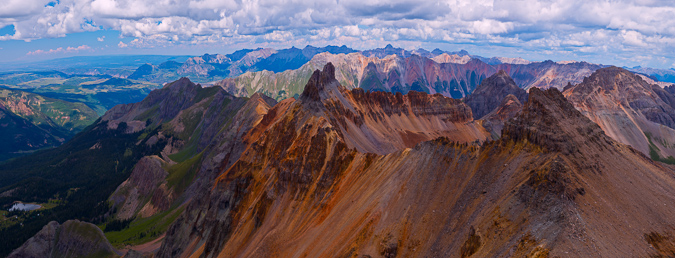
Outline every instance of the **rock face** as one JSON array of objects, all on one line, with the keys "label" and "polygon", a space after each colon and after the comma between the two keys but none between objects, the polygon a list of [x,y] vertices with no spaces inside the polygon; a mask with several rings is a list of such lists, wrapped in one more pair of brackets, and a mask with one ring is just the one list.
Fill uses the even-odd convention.
[{"label": "rock face", "polygon": [[[393,151],[367,151],[373,140],[349,141],[369,129],[373,137],[392,138],[383,127],[400,128],[406,125],[387,121],[407,121],[415,117],[443,117],[454,124],[472,120],[471,112],[456,112],[463,104],[424,93],[396,94],[344,89],[335,78],[329,63],[323,70],[314,72],[299,100],[288,99],[271,108],[258,124],[242,137],[247,146],[233,163],[224,164],[212,188],[187,206],[186,211],[168,231],[157,257],[337,257],[507,257],[565,257],[656,256],[669,253],[675,239],[671,238],[675,208],[663,204],[675,201],[675,180],[670,169],[654,162],[632,148],[614,141],[598,126],[581,113],[556,89],[543,91],[533,88],[521,111],[505,123],[500,140],[483,142],[481,146],[449,140],[457,132],[429,141],[425,137],[403,145],[387,142]],[[487,117],[513,114],[510,107],[518,107],[519,99],[508,94],[498,109]]]},{"label": "rock face", "polygon": [[465,98],[464,101],[471,109],[473,114],[474,119],[479,119],[491,112],[501,104],[507,95],[514,95],[520,103],[527,101],[527,92],[517,86],[513,80],[509,77],[507,73],[502,70],[481,82],[473,93]]},{"label": "rock face", "polygon": [[638,76],[621,68],[612,67],[599,70],[579,84],[569,87],[563,93],[571,103],[585,115],[595,122],[610,136],[620,142],[630,145],[644,153],[656,152],[661,157],[675,156],[674,142],[675,136],[675,110],[672,104],[675,99],[672,94],[656,85],[651,85],[647,83]]},{"label": "rock face", "polygon": [[33,257],[43,257],[48,258],[55,257],[119,257],[120,253],[115,250],[107,240],[100,229],[91,223],[81,222],[77,220],[69,220],[60,225],[54,221],[45,226],[40,232],[30,239],[18,249],[11,253],[8,257],[14,258]]}]

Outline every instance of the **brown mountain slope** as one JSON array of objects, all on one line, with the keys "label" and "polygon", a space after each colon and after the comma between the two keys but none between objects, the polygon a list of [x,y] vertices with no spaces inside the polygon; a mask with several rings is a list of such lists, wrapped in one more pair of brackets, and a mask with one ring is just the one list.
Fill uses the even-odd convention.
[{"label": "brown mountain slope", "polygon": [[[274,106],[256,127],[245,136],[243,142],[249,142],[250,146],[232,167],[246,166],[252,162],[270,162],[273,167],[281,166],[287,171],[283,176],[289,178],[306,177],[297,173],[314,170],[328,157],[341,156],[341,152],[355,153],[354,148],[365,152],[386,153],[412,146],[422,141],[441,136],[451,137],[459,141],[470,142],[483,140],[487,134],[480,126],[472,122],[470,110],[460,101],[451,99],[438,95],[432,96],[421,93],[415,93],[404,96],[400,94],[382,93],[368,93],[358,90],[349,91],[340,86],[335,79],[332,64],[327,64],[323,72],[316,71],[308,83],[305,91],[299,100],[287,99]],[[192,227],[184,228],[178,226],[172,231],[175,238],[167,237],[167,244],[172,249],[190,248]],[[186,210],[185,220],[190,221],[202,216],[201,208],[222,197],[207,195],[199,198]],[[337,161],[333,161],[331,170],[340,170],[344,163],[341,159],[347,159],[351,154],[343,157],[336,157]],[[175,250],[168,250],[164,255],[173,256]],[[208,225],[216,225],[220,222],[208,220]],[[220,232],[209,227],[208,232]],[[224,169],[230,165],[223,164]],[[217,220],[227,218],[211,218]]]},{"label": "brown mountain slope", "polygon": [[123,122],[127,124],[127,132],[132,132],[159,127],[159,132],[155,135],[147,135],[149,142],[168,141],[160,156],[146,156],[138,161],[129,178],[119,186],[109,199],[116,211],[113,217],[123,220],[131,218],[145,218],[175,208],[183,199],[189,199],[210,187],[218,173],[214,172],[221,163],[231,159],[236,160],[246,144],[241,140],[241,136],[261,120],[263,115],[277,102],[259,93],[248,99],[232,97],[219,87],[204,88],[184,78],[151,93],[146,99],[139,103],[117,106],[103,117],[110,127],[114,127]]},{"label": "brown mountain slope", "polygon": [[412,149],[404,149],[385,155],[369,154],[350,149],[344,138],[350,133],[321,108],[341,100],[330,74],[328,65],[323,73],[314,73],[301,99],[283,101],[270,110],[258,125],[244,137],[252,142],[232,166],[225,166],[210,192],[189,205],[185,213],[169,230],[157,257],[432,257],[523,257],[589,257],[646,256],[669,252],[675,209],[667,204],[675,201],[675,179],[672,172],[625,145],[617,143],[605,135],[601,128],[574,109],[557,90],[532,90],[522,112],[504,126],[501,139],[481,146],[454,143],[446,138],[420,143]]},{"label": "brown mountain slope", "polygon": [[662,157],[675,156],[675,109],[671,106],[673,95],[655,85],[650,85],[638,76],[621,68],[611,67],[598,70],[581,83],[566,89],[563,93],[575,107],[597,124],[610,136],[620,142],[630,145],[646,154],[654,153]]}]

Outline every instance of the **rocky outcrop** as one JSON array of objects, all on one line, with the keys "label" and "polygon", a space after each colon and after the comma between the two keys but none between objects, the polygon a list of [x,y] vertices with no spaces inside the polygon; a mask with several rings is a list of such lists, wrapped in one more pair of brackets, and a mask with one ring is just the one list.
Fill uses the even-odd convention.
[{"label": "rocky outcrop", "polygon": [[11,253],[8,257],[16,258],[29,257],[43,257],[48,258],[55,257],[119,257],[120,253],[112,247],[99,228],[90,223],[73,220],[69,220],[60,225],[54,221],[51,222],[19,248]]},{"label": "rocky outcrop", "polygon": [[335,68],[331,63],[327,63],[324,67],[322,71],[316,70],[312,75],[307,83],[303,92],[300,99],[307,99],[311,101],[321,101],[323,97],[323,99],[330,97],[330,91],[334,91],[337,90],[337,85],[339,84],[335,77]]},{"label": "rocky outcrop", "polygon": [[527,92],[517,86],[515,82],[511,79],[507,73],[501,70],[499,72],[482,81],[480,85],[478,85],[475,91],[464,99],[464,102],[471,108],[474,119],[479,119],[496,109],[507,95],[513,95],[522,103],[527,100]]},{"label": "rocky outcrop", "polygon": [[590,141],[596,144],[603,146],[611,142],[602,129],[574,108],[557,89],[551,89],[544,91],[534,88],[530,90],[530,95],[521,112],[513,119],[506,122],[502,131],[503,140],[521,141],[525,140],[538,145],[548,151],[560,152],[566,155],[570,155],[576,152]]},{"label": "rocky outcrop", "polygon": [[127,220],[137,215],[141,218],[148,217],[160,212],[166,211],[173,202],[177,196],[170,190],[166,184],[166,179],[168,172],[163,168],[170,166],[160,158],[156,156],[147,156],[140,159],[135,166],[129,178],[118,187],[109,199],[112,203],[113,207],[116,211],[115,217],[120,220]]},{"label": "rocky outcrop", "polygon": [[481,126],[473,122],[470,109],[460,101],[437,94],[432,95],[425,93],[412,91],[405,95],[400,93],[374,92],[367,92],[362,89],[348,90],[340,85],[335,77],[335,70],[332,63],[328,63],[322,71],[315,71],[308,83],[300,99],[301,103],[313,112],[319,112],[338,129],[347,146],[365,152],[385,154],[408,147],[412,147],[420,141],[429,140],[443,136],[462,142],[483,141],[487,135]]}]

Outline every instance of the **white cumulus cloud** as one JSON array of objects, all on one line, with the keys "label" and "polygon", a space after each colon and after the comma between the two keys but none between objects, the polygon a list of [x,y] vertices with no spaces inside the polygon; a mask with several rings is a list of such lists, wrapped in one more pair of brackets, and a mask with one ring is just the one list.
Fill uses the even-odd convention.
[{"label": "white cumulus cloud", "polygon": [[585,50],[608,51],[628,57],[634,52],[626,52],[628,48],[645,48],[675,61],[675,1],[657,0],[452,0],[427,1],[405,0],[246,0],[58,0],[4,0],[0,9],[0,28],[11,25],[16,29],[13,35],[0,36],[0,40],[31,40],[45,38],[62,37],[70,33],[108,29],[120,31],[122,37],[132,37],[139,40],[126,44],[121,42],[118,47],[148,47],[176,44],[223,44],[272,42],[301,43],[324,42],[335,44],[349,43],[356,45],[386,41],[437,42],[483,45],[498,44],[548,53],[562,53]]}]

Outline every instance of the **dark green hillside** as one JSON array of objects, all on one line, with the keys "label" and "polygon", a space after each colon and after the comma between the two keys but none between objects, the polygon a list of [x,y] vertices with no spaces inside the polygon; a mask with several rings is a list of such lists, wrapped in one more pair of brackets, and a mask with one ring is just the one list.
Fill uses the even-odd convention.
[{"label": "dark green hillside", "polygon": [[145,144],[145,138],[138,145],[140,135],[149,131],[143,131],[132,134],[125,134],[126,124],[120,124],[117,130],[107,130],[107,123],[103,122],[92,126],[76,136],[72,140],[57,148],[38,152],[32,155],[11,160],[0,164],[0,204],[5,210],[15,201],[43,203],[57,202],[62,204],[51,209],[17,214],[26,217],[22,224],[16,224],[0,230],[0,256],[5,256],[32,236],[50,221],[55,220],[61,223],[69,219],[77,219],[93,222],[98,222],[109,208],[105,201],[115,188],[127,178],[136,162],[142,157],[147,155],[158,154],[166,143],[161,141],[151,145]]},{"label": "dark green hillside", "polygon": [[[159,155],[170,140],[185,142],[184,150],[170,157],[182,164],[170,169],[169,185],[174,193],[181,194],[195,177],[195,168],[191,164],[200,160],[202,150],[226,127],[232,124],[234,115],[249,99],[232,97],[219,87],[203,88],[184,78],[150,93],[141,103],[125,107],[119,106],[61,146],[56,148],[37,152],[29,156],[13,159],[0,164],[0,223],[0,240],[0,258],[18,247],[50,221],[62,222],[73,219],[99,224],[109,222],[111,214],[115,213],[108,199],[118,186],[128,178],[137,162],[144,156]],[[16,201],[39,204],[46,208],[29,212],[5,212]],[[145,121],[145,128],[130,134],[130,125],[123,121]],[[136,116],[132,118],[118,118],[119,110],[125,110]],[[115,130],[108,126],[109,120],[119,124]],[[177,131],[176,126],[183,129]]]}]

